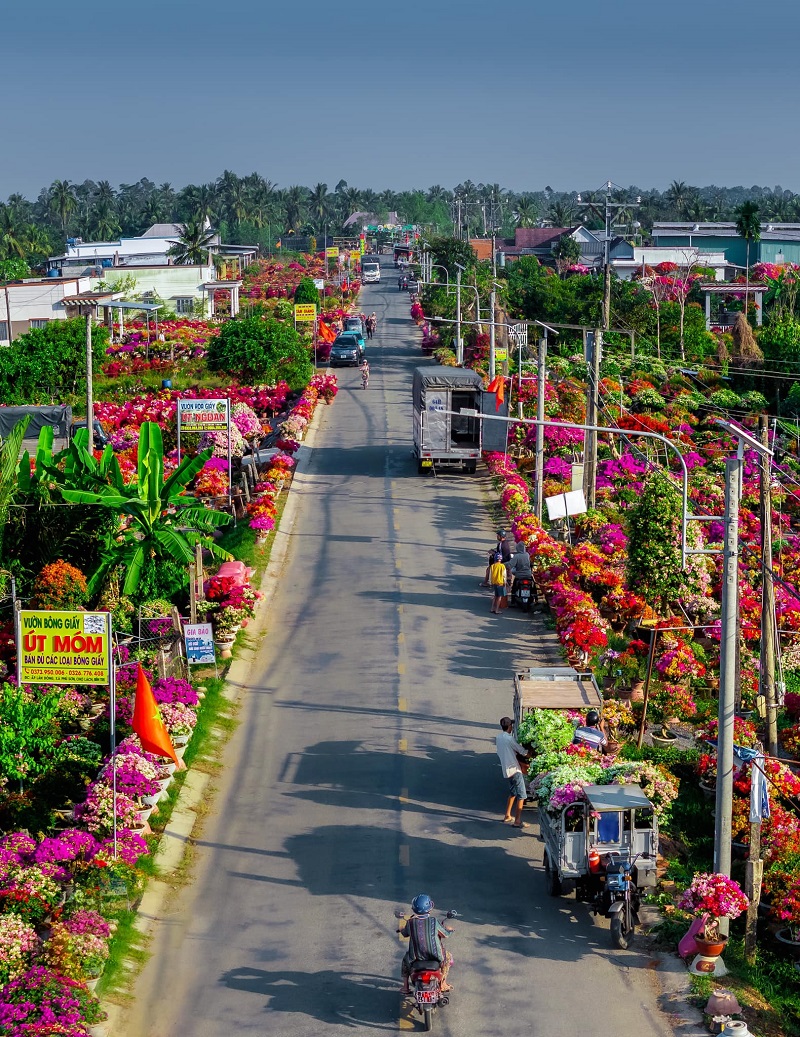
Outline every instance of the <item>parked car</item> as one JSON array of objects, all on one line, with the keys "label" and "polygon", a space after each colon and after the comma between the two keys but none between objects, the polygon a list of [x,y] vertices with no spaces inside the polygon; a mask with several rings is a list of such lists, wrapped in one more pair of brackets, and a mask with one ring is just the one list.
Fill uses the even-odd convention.
[{"label": "parked car", "polygon": [[359,366],[364,356],[364,352],[359,343],[359,336],[352,332],[346,332],[339,335],[331,346],[329,362],[332,367],[339,365],[346,365]]},{"label": "parked car", "polygon": [[338,337],[340,338],[344,336],[354,336],[357,340],[362,353],[365,352],[366,347],[365,332],[361,330],[350,329],[346,329],[340,333]]},{"label": "parked car", "polygon": [[355,331],[364,336],[365,332],[365,328],[360,316],[354,315],[345,317],[343,330],[344,332]]}]

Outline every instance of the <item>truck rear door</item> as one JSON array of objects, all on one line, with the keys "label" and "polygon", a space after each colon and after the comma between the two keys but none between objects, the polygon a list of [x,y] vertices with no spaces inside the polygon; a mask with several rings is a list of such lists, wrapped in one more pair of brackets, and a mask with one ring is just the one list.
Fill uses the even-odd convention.
[{"label": "truck rear door", "polygon": [[444,412],[449,410],[450,394],[448,390],[426,390],[424,398],[423,439],[423,448],[428,451],[441,451],[448,450],[450,446],[449,437],[450,416]]}]

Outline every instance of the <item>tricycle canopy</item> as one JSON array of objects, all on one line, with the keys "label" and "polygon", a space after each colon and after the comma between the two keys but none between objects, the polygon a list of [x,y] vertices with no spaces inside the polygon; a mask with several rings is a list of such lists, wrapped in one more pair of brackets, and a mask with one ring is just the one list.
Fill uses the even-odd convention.
[{"label": "tricycle canopy", "polygon": [[599,812],[632,809],[652,809],[652,804],[638,785],[632,784],[619,785],[615,784],[591,785],[584,788],[584,793],[591,809]]}]

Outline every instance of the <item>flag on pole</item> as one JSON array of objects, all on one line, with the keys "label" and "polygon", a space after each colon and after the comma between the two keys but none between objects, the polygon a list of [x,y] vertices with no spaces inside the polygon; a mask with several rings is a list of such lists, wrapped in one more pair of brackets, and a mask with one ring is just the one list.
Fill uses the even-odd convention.
[{"label": "flag on pole", "polygon": [[172,759],[179,769],[184,769],[184,764],[177,756],[168,733],[159,713],[152,689],[140,663],[137,663],[137,679],[135,703],[132,721],[132,728],[139,738],[145,750],[154,754]]},{"label": "flag on pole", "polygon": [[505,391],[505,380],[503,376],[496,376],[489,384],[487,387],[487,391],[495,393],[496,399],[496,410],[499,410],[503,404]]},{"label": "flag on pole", "polygon": [[282,243],[280,238],[276,240],[275,245],[274,247],[279,249],[282,247]]},{"label": "flag on pole", "polygon": [[337,337],[336,333],[332,327],[324,321],[320,321],[319,328],[319,337],[323,343],[333,343]]}]

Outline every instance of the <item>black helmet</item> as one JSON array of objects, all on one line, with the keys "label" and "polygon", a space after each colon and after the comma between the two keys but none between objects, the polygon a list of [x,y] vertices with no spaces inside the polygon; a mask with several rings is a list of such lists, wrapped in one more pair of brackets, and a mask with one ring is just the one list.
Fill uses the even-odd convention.
[{"label": "black helmet", "polygon": [[506,534],[504,530],[500,529],[498,529],[496,534],[498,538],[505,538]]},{"label": "black helmet", "polygon": [[597,725],[600,719],[600,713],[596,710],[592,709],[587,712],[586,719],[586,725],[591,727]]}]

